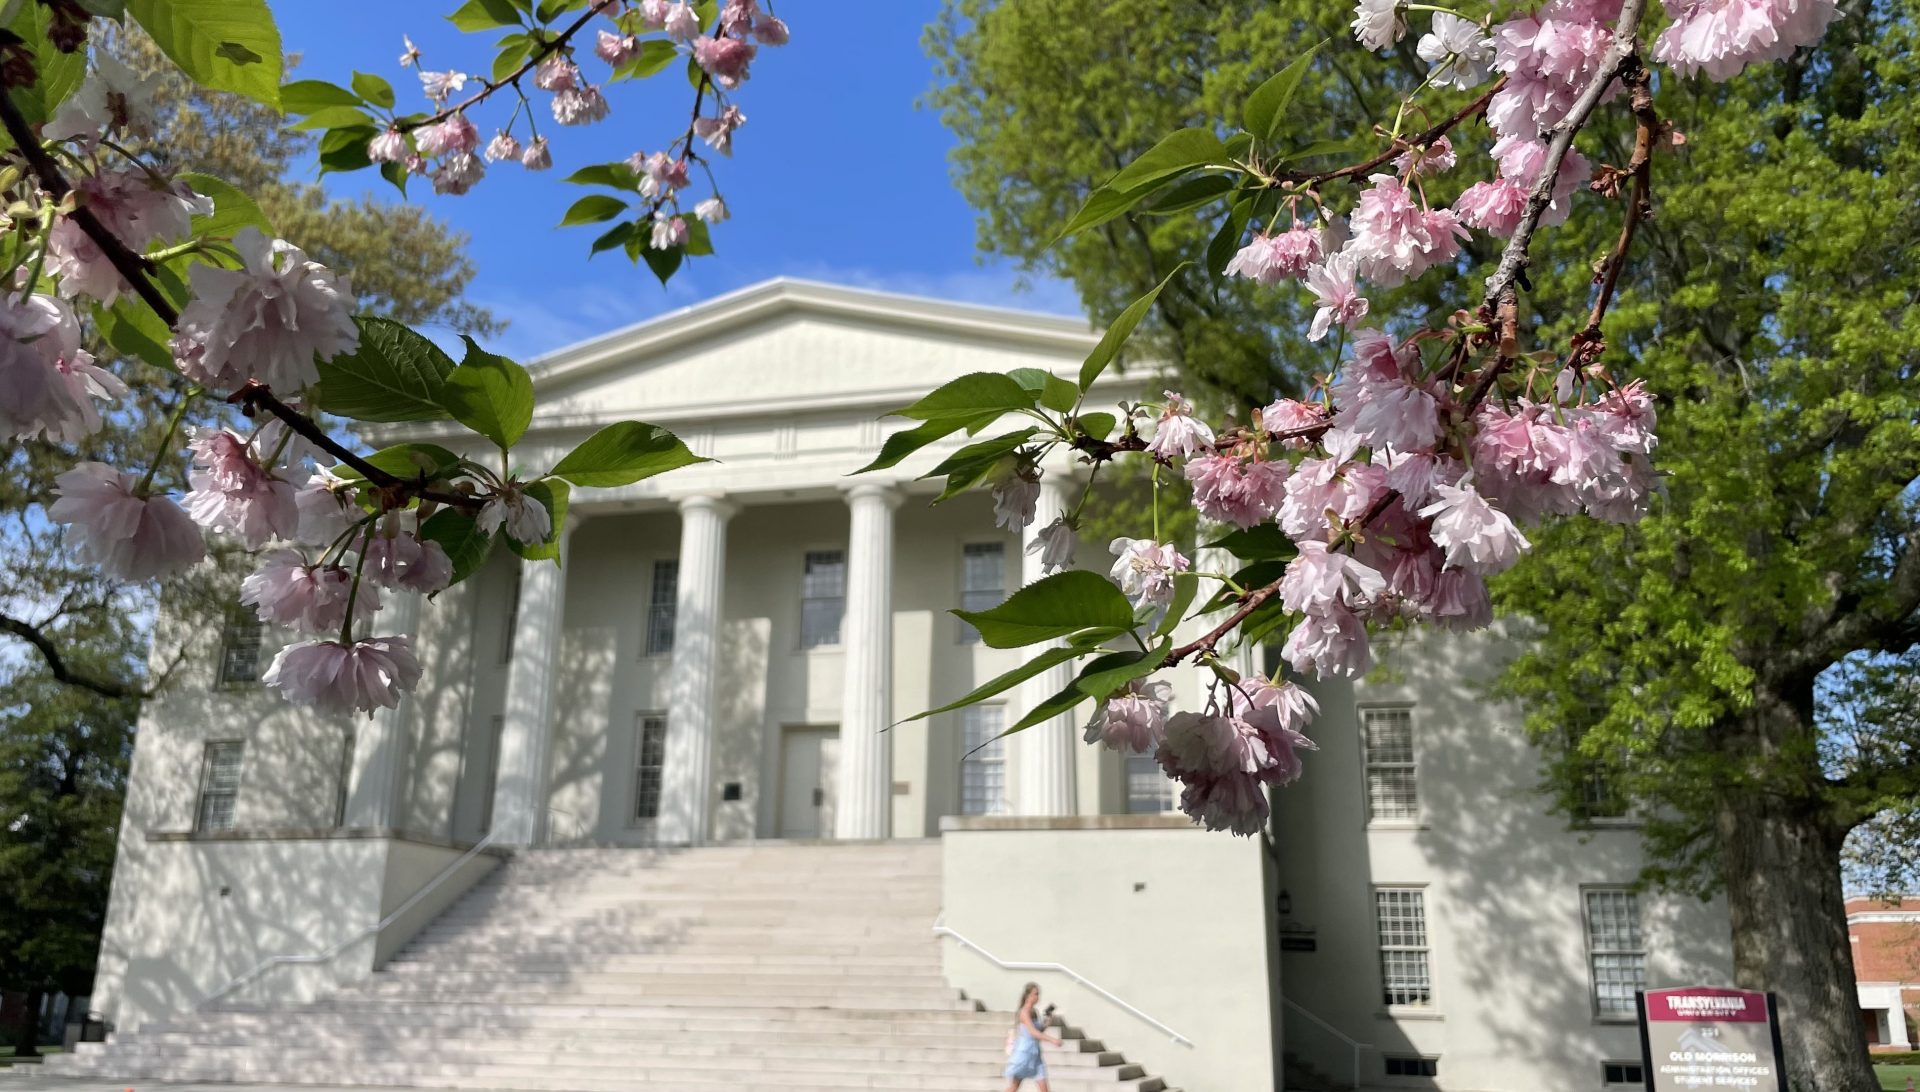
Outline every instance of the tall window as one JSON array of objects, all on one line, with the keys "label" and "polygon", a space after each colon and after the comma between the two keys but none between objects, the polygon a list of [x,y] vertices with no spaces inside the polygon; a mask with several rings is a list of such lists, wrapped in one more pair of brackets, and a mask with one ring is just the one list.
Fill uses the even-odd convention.
[{"label": "tall window", "polygon": [[1160,814],[1173,810],[1174,802],[1173,783],[1160,766],[1154,755],[1127,755],[1125,769],[1128,814]]},{"label": "tall window", "polygon": [[1370,708],[1361,710],[1364,741],[1369,818],[1373,820],[1419,818],[1411,708],[1394,708]]},{"label": "tall window", "polygon": [[650,595],[646,618],[646,656],[662,656],[671,654],[673,648],[677,607],[678,559],[656,560],[653,565]]},{"label": "tall window", "polygon": [[[962,568],[961,609],[979,612],[997,605],[1005,598],[1005,544],[997,543],[970,543],[963,546]],[[979,643],[980,635],[972,625],[961,621],[960,643]]]},{"label": "tall window", "polygon": [[633,803],[633,820],[638,821],[658,819],[661,804],[666,733],[666,717],[656,713],[641,713],[636,715],[636,737]]},{"label": "tall window", "polygon": [[1617,888],[1587,889],[1584,893],[1586,928],[1594,1010],[1597,1016],[1612,1018],[1633,1018],[1637,1016],[1636,992],[1645,987],[1645,953],[1636,895],[1629,890]]},{"label": "tall window", "polygon": [[256,612],[246,606],[235,606],[226,616],[222,632],[218,684],[223,687],[250,684],[258,681],[260,674],[260,661],[263,637],[263,626]]},{"label": "tall window", "polygon": [[1420,888],[1383,888],[1375,888],[1376,911],[1384,1003],[1390,1006],[1429,1006],[1432,1002],[1428,941],[1424,913],[1424,894]]},{"label": "tall window", "polygon": [[514,648],[517,625],[518,606],[522,587],[522,570],[516,566],[509,584],[505,620],[498,662],[503,665],[510,663]]},{"label": "tall window", "polygon": [[845,607],[846,555],[844,550],[808,551],[805,556],[801,626],[801,644],[803,648],[839,645],[841,638],[841,625]]},{"label": "tall window", "polygon": [[195,829],[200,832],[226,831],[233,828],[243,749],[243,742],[235,740],[210,741],[205,744]]},{"label": "tall window", "polygon": [[[1568,725],[1563,731],[1567,770],[1572,780],[1573,790],[1571,817],[1580,822],[1628,819],[1629,802],[1618,786],[1612,770],[1605,760],[1584,755],[1579,749],[1582,730]],[[1597,710],[1592,716],[1597,720],[1600,714]]]},{"label": "tall window", "polygon": [[996,704],[967,706],[962,712],[964,758],[961,765],[961,813],[967,815],[999,814],[1006,810],[1005,787],[1005,740],[998,737],[1004,726],[1004,707]]}]

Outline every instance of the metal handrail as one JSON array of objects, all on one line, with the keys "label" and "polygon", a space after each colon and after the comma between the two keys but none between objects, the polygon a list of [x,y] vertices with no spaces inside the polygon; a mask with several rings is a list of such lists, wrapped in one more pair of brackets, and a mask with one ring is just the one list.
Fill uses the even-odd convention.
[{"label": "metal handrail", "polygon": [[202,997],[193,1008],[198,1010],[227,995],[278,965],[326,963],[346,949],[384,930],[436,889],[451,875],[491,845],[494,839],[493,831],[489,831],[473,846],[378,922],[357,934],[339,942],[324,952],[306,955],[285,955],[270,957],[215,991]]},{"label": "metal handrail", "polygon": [[1169,1036],[1173,1042],[1192,1048],[1195,1044],[1188,1038],[1065,965],[1052,962],[1023,962],[1003,960],[963,935],[937,920],[932,930],[936,935],[950,938],[1004,970],[1026,970],[1058,972],[1064,975]]},{"label": "metal handrail", "polygon": [[1362,1051],[1375,1049],[1372,1044],[1363,1043],[1350,1037],[1329,1022],[1308,1010],[1292,999],[1282,996],[1283,1003],[1349,1045],[1353,1051],[1354,1073],[1354,1089],[1360,1088],[1361,1083]]}]

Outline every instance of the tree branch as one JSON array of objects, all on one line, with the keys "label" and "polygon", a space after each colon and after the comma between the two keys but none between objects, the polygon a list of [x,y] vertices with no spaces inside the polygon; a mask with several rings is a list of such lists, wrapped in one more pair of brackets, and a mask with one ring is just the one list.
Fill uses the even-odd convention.
[{"label": "tree branch", "polygon": [[33,623],[5,614],[0,614],[0,631],[12,634],[32,645],[41,656],[53,678],[61,683],[82,688],[112,699],[141,699],[151,696],[151,691],[130,686],[123,682],[98,678],[76,671],[67,664],[51,637]]},{"label": "tree branch", "polygon": [[555,38],[535,49],[522,64],[500,80],[483,80],[481,90],[453,105],[445,108],[432,115],[394,127],[401,132],[406,132],[442,121],[484,101],[504,87],[514,85],[530,71],[547,58],[560,50],[595,17],[613,5],[614,0],[601,0],[594,4]]},{"label": "tree branch", "polygon": [[1421,133],[1402,140],[1391,140],[1386,150],[1366,161],[1329,171],[1315,174],[1286,173],[1275,176],[1278,182],[1313,186],[1342,178],[1360,176],[1388,162],[1409,148],[1428,146],[1464,122],[1484,111],[1496,93],[1506,85],[1507,77],[1501,76],[1487,91],[1452,115]]},{"label": "tree branch", "polygon": [[1629,56],[1623,66],[1622,81],[1630,91],[1630,109],[1636,120],[1635,146],[1625,171],[1633,181],[1620,236],[1613,250],[1601,265],[1597,279],[1600,286],[1586,326],[1573,340],[1576,351],[1585,356],[1596,357],[1606,348],[1601,324],[1612,299],[1635,232],[1641,220],[1651,214],[1651,167],[1653,148],[1660,126],[1653,104],[1649,72],[1637,57]]}]

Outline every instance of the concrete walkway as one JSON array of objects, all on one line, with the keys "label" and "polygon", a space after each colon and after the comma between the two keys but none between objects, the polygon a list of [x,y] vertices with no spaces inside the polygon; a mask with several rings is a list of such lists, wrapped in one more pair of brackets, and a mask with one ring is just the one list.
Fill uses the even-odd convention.
[{"label": "concrete walkway", "polygon": [[33,1065],[17,1065],[0,1070],[0,1092],[365,1092],[365,1090],[338,1087],[207,1083],[140,1082],[131,1088],[121,1083],[104,1081],[94,1078],[67,1078],[37,1073]]}]

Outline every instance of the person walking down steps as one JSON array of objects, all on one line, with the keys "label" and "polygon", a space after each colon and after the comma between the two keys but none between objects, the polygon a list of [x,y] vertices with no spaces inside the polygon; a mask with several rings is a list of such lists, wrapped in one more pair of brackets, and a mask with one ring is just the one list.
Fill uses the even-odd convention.
[{"label": "person walking down steps", "polygon": [[1041,1043],[1045,1042],[1057,1047],[1063,1044],[1061,1039],[1045,1033],[1034,1012],[1041,991],[1037,984],[1029,983],[1023,989],[1015,1024],[1009,1036],[1008,1064],[1004,1074],[1008,1081],[1005,1092],[1017,1092],[1024,1080],[1034,1080],[1039,1092],[1049,1092],[1046,1067],[1042,1058]]}]

